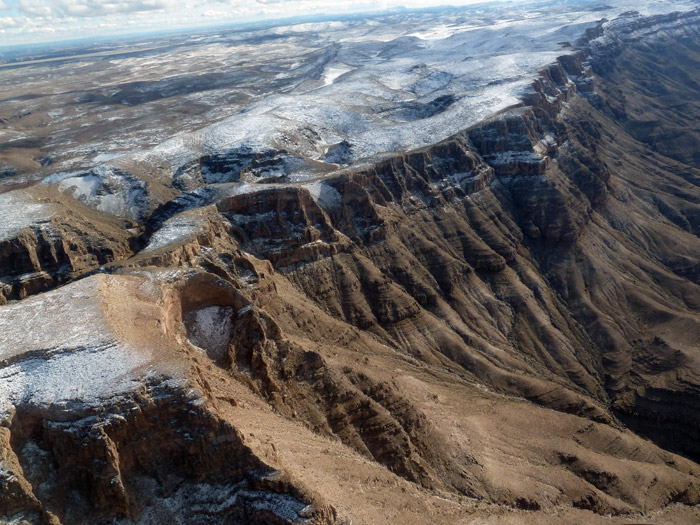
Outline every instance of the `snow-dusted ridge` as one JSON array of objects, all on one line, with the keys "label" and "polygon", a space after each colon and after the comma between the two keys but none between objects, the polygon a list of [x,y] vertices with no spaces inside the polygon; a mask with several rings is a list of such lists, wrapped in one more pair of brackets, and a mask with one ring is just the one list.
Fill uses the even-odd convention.
[{"label": "snow-dusted ridge", "polygon": [[[497,3],[468,8],[419,13],[411,12],[365,20],[352,20],[284,26],[265,31],[211,34],[174,49],[110,60],[106,72],[123,80],[97,89],[99,122],[109,121],[109,133],[93,134],[89,145],[61,139],[76,119],[91,129],[86,117],[93,111],[83,103],[52,112],[47,116],[59,127],[51,134],[51,151],[53,174],[43,182],[56,184],[59,190],[102,212],[143,221],[152,209],[148,185],[135,174],[147,173],[187,183],[190,193],[195,185],[243,181],[253,183],[261,177],[285,177],[289,183],[313,180],[350,165],[359,165],[384,154],[431,145],[483,120],[505,108],[520,103],[540,70],[573,49],[565,43],[574,43],[604,18],[611,20],[604,27],[617,31],[633,25],[634,17],[619,16],[633,9],[643,15],[655,15],[698,8],[698,1],[678,0],[664,2],[616,0],[612,1]],[[0,236],[8,238],[47,219],[50,210],[13,193],[0,199],[0,213],[10,218],[0,229]],[[197,103],[211,109],[184,119],[168,117],[168,111],[150,100],[179,99],[187,107]],[[231,158],[234,171],[227,173],[202,165],[201,176],[181,173],[188,166],[195,166],[204,158]],[[258,152],[268,154],[273,161],[246,172]],[[207,67],[182,84],[183,71],[196,71],[201,63]],[[643,33],[673,31],[673,21],[660,28],[645,28]],[[151,143],[159,137],[167,137],[152,147],[139,147],[143,142]],[[18,199],[28,203],[20,211],[14,203]],[[139,83],[134,92],[126,89],[130,81]],[[211,84],[197,79],[213,75]],[[122,98],[128,105],[114,105]],[[148,141],[135,139],[150,134]],[[273,32],[278,38],[263,38]]]},{"label": "snow-dusted ridge", "polygon": [[57,183],[59,191],[68,194],[87,205],[105,213],[116,216],[129,217],[136,220],[145,218],[148,206],[148,197],[146,191],[146,183],[131,174],[114,168],[106,164],[102,164],[85,173],[57,173],[41,181],[45,184]]},{"label": "snow-dusted ridge", "polygon": [[[205,154],[216,155],[243,148],[255,151],[281,150],[299,158],[323,162],[350,164],[387,152],[406,151],[438,142],[520,101],[539,71],[569,50],[563,43],[575,42],[604,18],[613,19],[633,8],[643,15],[660,14],[697,7],[698,3],[687,1],[658,2],[621,0],[612,2],[542,3],[542,7],[518,4],[495,4],[483,10],[393,17],[368,26],[345,21],[280,27],[273,31],[292,39],[302,35],[310,42],[321,41],[326,46],[334,46],[315,82],[310,80],[291,91],[270,94],[259,99],[236,114],[195,132],[182,134],[136,156],[137,161],[156,166],[167,162],[173,171]],[[318,177],[323,172],[300,166],[298,172],[292,163],[286,168],[292,181]],[[344,158],[326,159],[327,152],[342,141],[348,145]]]},{"label": "snow-dusted ridge", "polygon": [[[102,275],[96,275],[46,293],[0,307],[0,388],[0,422],[12,416],[16,407],[43,409],[75,403],[85,407],[96,407],[108,400],[139,388],[150,378],[170,377],[173,385],[182,383],[183,377],[178,371],[178,367],[159,355],[157,346],[133,345],[123,340],[114,328],[102,299],[105,286],[111,289],[122,287],[125,281]],[[136,284],[146,294],[153,285],[152,277],[143,273]]]},{"label": "snow-dusted ridge", "polygon": [[16,191],[0,195],[0,241],[10,240],[20,234],[26,228],[36,226],[49,221],[54,212],[50,204],[39,202],[30,195],[23,191]]},{"label": "snow-dusted ridge", "polygon": [[140,253],[146,253],[153,252],[173,244],[187,239],[197,234],[205,225],[205,221],[198,217],[184,214],[182,215],[177,215],[167,220],[160,229],[155,232],[150,239],[148,244]]}]

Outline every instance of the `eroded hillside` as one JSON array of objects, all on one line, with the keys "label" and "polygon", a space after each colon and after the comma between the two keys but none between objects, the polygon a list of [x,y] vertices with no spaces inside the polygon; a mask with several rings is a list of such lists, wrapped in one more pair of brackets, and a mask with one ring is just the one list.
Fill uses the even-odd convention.
[{"label": "eroded hillside", "polygon": [[5,228],[0,253],[6,306],[1,307],[0,515],[10,522],[83,523],[426,523],[696,523],[700,517],[700,164],[697,156],[700,71],[700,12],[647,17],[630,14],[588,30],[573,50],[542,71],[521,101],[444,140],[412,151],[384,154],[299,183],[276,173],[291,157],[286,150],[198,156],[171,173],[99,167],[88,173],[61,176],[0,195],[22,205],[23,215]]}]

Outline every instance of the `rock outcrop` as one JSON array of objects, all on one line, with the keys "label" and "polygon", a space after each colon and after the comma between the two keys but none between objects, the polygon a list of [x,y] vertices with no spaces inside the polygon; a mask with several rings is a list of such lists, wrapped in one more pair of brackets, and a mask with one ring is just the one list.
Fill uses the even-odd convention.
[{"label": "rock outcrop", "polygon": [[[700,500],[700,347],[700,174],[694,153],[691,121],[700,116],[695,105],[651,104],[656,95],[678,101],[698,86],[697,68],[672,77],[684,64],[700,62],[695,32],[697,12],[649,20],[631,16],[589,32],[578,48],[545,70],[521,103],[430,147],[380,157],[313,181],[259,178],[289,160],[280,152],[233,152],[225,158],[204,157],[168,182],[154,175],[148,190],[147,218],[118,219],[100,212],[98,200],[64,211],[66,193],[5,240],[0,258],[5,299],[23,299],[0,308],[0,325],[6,334],[0,349],[0,519],[58,523],[155,523],[424,522],[428,514],[447,524],[473,519],[615,523],[620,520],[697,523]],[[52,199],[49,187],[25,190]],[[71,280],[65,287],[32,295]]]}]

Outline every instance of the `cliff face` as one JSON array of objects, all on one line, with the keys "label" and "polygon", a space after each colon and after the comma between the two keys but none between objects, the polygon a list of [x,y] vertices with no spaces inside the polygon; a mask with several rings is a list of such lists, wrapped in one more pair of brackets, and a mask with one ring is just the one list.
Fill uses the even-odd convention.
[{"label": "cliff face", "polygon": [[[9,300],[18,300],[72,280],[98,268],[107,263],[128,257],[133,254],[132,245],[140,226],[135,221],[113,217],[98,213],[79,202],[53,192],[44,186],[36,186],[26,191],[21,198],[14,197],[13,209],[4,220],[8,225],[0,238],[0,304],[4,304]],[[39,208],[38,217],[12,217],[13,212],[22,213],[22,208]],[[18,192],[13,192],[5,195],[13,195]]]},{"label": "cliff face", "polygon": [[[303,518],[323,522],[334,522],[333,509],[317,503],[318,498],[266,461],[267,452],[254,451],[247,443],[251,436],[246,436],[222,417],[216,403],[237,406],[236,395],[215,396],[208,382],[216,379],[200,369],[200,359],[212,366],[204,348],[191,346],[188,316],[220,303],[231,305],[248,299],[210,274],[181,272],[143,272],[120,276],[93,276],[40,296],[5,307],[2,324],[7,343],[15,351],[3,360],[2,455],[0,513],[9,520],[37,523],[161,523],[167,521],[285,523]],[[220,341],[231,334],[204,323],[203,334],[211,340]]]},{"label": "cliff face", "polygon": [[[643,514],[643,521],[695,523],[700,502],[700,361],[700,203],[692,124],[700,115],[696,100],[698,54],[696,13],[651,20],[633,17],[590,32],[579,52],[563,57],[541,74],[521,103],[436,145],[379,159],[313,182],[207,186],[162,202],[138,231],[81,210],[83,219],[52,223],[53,241],[25,229],[8,243],[19,257],[3,259],[7,276],[51,271],[70,263],[67,281],[100,265],[103,273],[4,307],[0,318],[9,334],[1,359],[5,398],[0,440],[0,515],[59,523],[192,521],[199,522],[424,522],[428,514],[449,523],[467,519],[610,521]],[[80,384],[105,384],[98,392],[73,390],[56,379],[94,359]],[[227,171],[234,161],[205,158],[192,177]],[[94,326],[94,332],[61,334],[58,325],[73,320]],[[41,289],[12,284],[6,298],[21,298]],[[47,303],[42,322],[34,315]]]}]

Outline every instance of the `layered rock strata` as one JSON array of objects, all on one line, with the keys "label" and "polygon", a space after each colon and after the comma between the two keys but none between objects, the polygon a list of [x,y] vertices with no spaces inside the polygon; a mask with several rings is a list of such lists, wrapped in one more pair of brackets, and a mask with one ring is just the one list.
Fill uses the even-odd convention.
[{"label": "layered rock strata", "polygon": [[[101,273],[1,308],[6,339],[2,347],[3,401],[0,514],[8,519],[67,523],[168,521],[424,523],[428,514],[446,522],[489,520],[593,522],[697,522],[700,500],[699,437],[700,245],[699,172],[691,148],[696,133],[689,122],[699,113],[693,103],[679,104],[700,82],[695,68],[676,75],[681,65],[700,62],[695,13],[652,19],[631,16],[589,32],[579,51],[561,58],[541,75],[519,106],[508,109],[438,144],[406,153],[388,155],[318,180],[299,183],[229,183],[177,192],[159,179],[150,186],[149,219],[115,228],[106,256],[74,220],[70,225],[84,245],[62,250],[39,240],[34,225],[9,242],[25,255],[15,274],[46,272],[67,260],[74,267],[67,280],[99,267]],[[42,288],[13,289],[5,297],[18,299]],[[77,330],[62,335],[59,325],[73,320]],[[62,247],[75,234],[61,229]],[[75,386],[68,378],[78,369],[82,375]],[[216,174],[231,167],[218,162]]]}]

